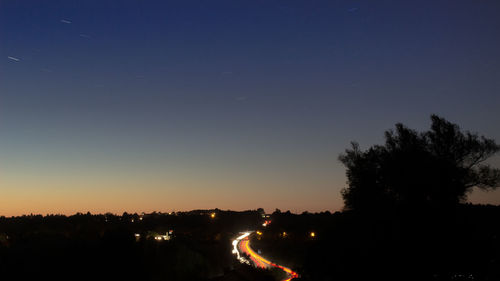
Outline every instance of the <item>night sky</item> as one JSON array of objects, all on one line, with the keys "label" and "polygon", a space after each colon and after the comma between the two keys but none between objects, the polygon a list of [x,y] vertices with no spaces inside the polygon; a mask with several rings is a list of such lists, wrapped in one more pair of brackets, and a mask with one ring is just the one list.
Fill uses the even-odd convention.
[{"label": "night sky", "polygon": [[[344,206],[339,191],[346,186],[345,169],[337,158],[354,139],[364,148],[383,142],[383,132],[399,121],[420,131],[430,128],[430,114],[435,113],[470,130],[500,141],[500,2],[495,0],[441,1],[269,1],[204,0],[200,1],[58,1],[0,0],[0,214],[103,212],[147,212],[215,208],[241,210],[262,207],[271,213],[276,208],[293,212],[339,210]],[[473,202],[500,204],[499,192],[476,192],[470,197]],[[500,168],[500,156],[490,162]]]}]

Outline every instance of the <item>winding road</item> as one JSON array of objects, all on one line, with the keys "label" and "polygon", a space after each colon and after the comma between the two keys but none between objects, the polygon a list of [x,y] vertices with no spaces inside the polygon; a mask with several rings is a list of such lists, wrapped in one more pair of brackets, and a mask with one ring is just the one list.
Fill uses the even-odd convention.
[{"label": "winding road", "polygon": [[246,232],[237,238],[233,242],[233,253],[236,254],[238,259],[242,262],[250,264],[250,261],[244,258],[240,253],[244,253],[250,257],[252,263],[257,267],[266,268],[270,268],[275,267],[280,269],[287,273],[287,279],[282,281],[289,281],[293,279],[298,277],[297,273],[288,268],[274,263],[266,259],[255,252],[250,246],[249,235],[253,232]]}]

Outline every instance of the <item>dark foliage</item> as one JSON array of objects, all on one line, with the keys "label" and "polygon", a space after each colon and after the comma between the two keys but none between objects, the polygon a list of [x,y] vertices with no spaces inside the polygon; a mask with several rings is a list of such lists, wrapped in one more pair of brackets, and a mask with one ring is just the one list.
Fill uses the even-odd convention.
[{"label": "dark foliage", "polygon": [[356,143],[338,158],[347,168],[348,187],[342,191],[346,209],[360,210],[391,209],[395,207],[412,208],[428,207],[446,209],[456,206],[465,199],[467,194],[474,187],[485,189],[492,189],[500,185],[500,170],[489,166],[483,162],[500,150],[500,146],[496,144],[494,140],[468,132],[462,132],[458,126],[432,114],[432,125],[429,131],[420,133],[397,123],[395,131],[390,130],[385,133],[385,145],[376,145],[363,152]]},{"label": "dark foliage", "polygon": [[[433,281],[500,280],[500,206],[460,204],[451,215],[429,211],[414,217],[402,212],[373,212],[369,214],[352,211],[338,212],[334,214],[272,214],[272,224],[261,230],[263,234],[259,237],[255,236],[252,241],[253,247],[261,250],[264,255],[274,261],[289,266],[300,274],[298,281],[304,281],[397,280]],[[311,230],[316,231],[316,237],[312,238],[308,235]]]}]

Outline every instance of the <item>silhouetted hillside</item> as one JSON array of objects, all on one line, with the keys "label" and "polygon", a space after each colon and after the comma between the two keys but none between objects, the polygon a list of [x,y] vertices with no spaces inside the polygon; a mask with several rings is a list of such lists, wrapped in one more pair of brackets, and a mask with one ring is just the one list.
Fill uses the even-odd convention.
[{"label": "silhouetted hillside", "polygon": [[9,218],[0,217],[0,275],[3,280],[23,280],[44,278],[63,280],[205,280],[219,276],[234,269],[236,262],[231,253],[231,240],[238,232],[260,224],[261,216],[258,211],[237,212],[214,210],[199,210],[166,214],[157,213],[137,215],[124,213],[121,217],[111,214],[100,215],[80,214],[67,217],[58,215],[43,216],[33,215]]},{"label": "silhouetted hillside", "polygon": [[430,210],[420,212],[388,211],[361,212],[356,211],[293,214],[289,212],[275,212],[269,217],[263,217],[259,211],[236,212],[213,210],[168,214],[144,214],[102,215],[80,214],[72,216],[26,216],[0,219],[0,268],[2,280],[23,280],[43,278],[54,280],[278,280],[274,272],[261,270],[239,263],[231,253],[232,249],[231,241],[243,230],[256,230],[251,237],[251,246],[272,261],[289,267],[300,274],[300,280],[415,280],[500,280],[500,206],[464,204],[449,212],[434,212]]}]

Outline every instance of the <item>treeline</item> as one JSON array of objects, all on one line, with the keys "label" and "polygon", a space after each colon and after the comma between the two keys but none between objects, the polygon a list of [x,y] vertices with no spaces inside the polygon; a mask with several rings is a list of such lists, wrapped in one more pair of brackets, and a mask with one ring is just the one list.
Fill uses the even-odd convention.
[{"label": "treeline", "polygon": [[[44,279],[51,280],[213,280],[231,272],[244,271],[252,271],[260,277],[271,275],[252,268],[243,268],[231,254],[231,240],[242,230],[260,225],[262,221],[261,212],[256,211],[236,212],[214,209],[188,212],[114,215],[110,214],[78,214],[70,216],[56,215],[30,215],[7,218],[0,217],[0,280],[13,280]],[[155,235],[162,235],[170,232],[168,241],[154,239]]]}]

